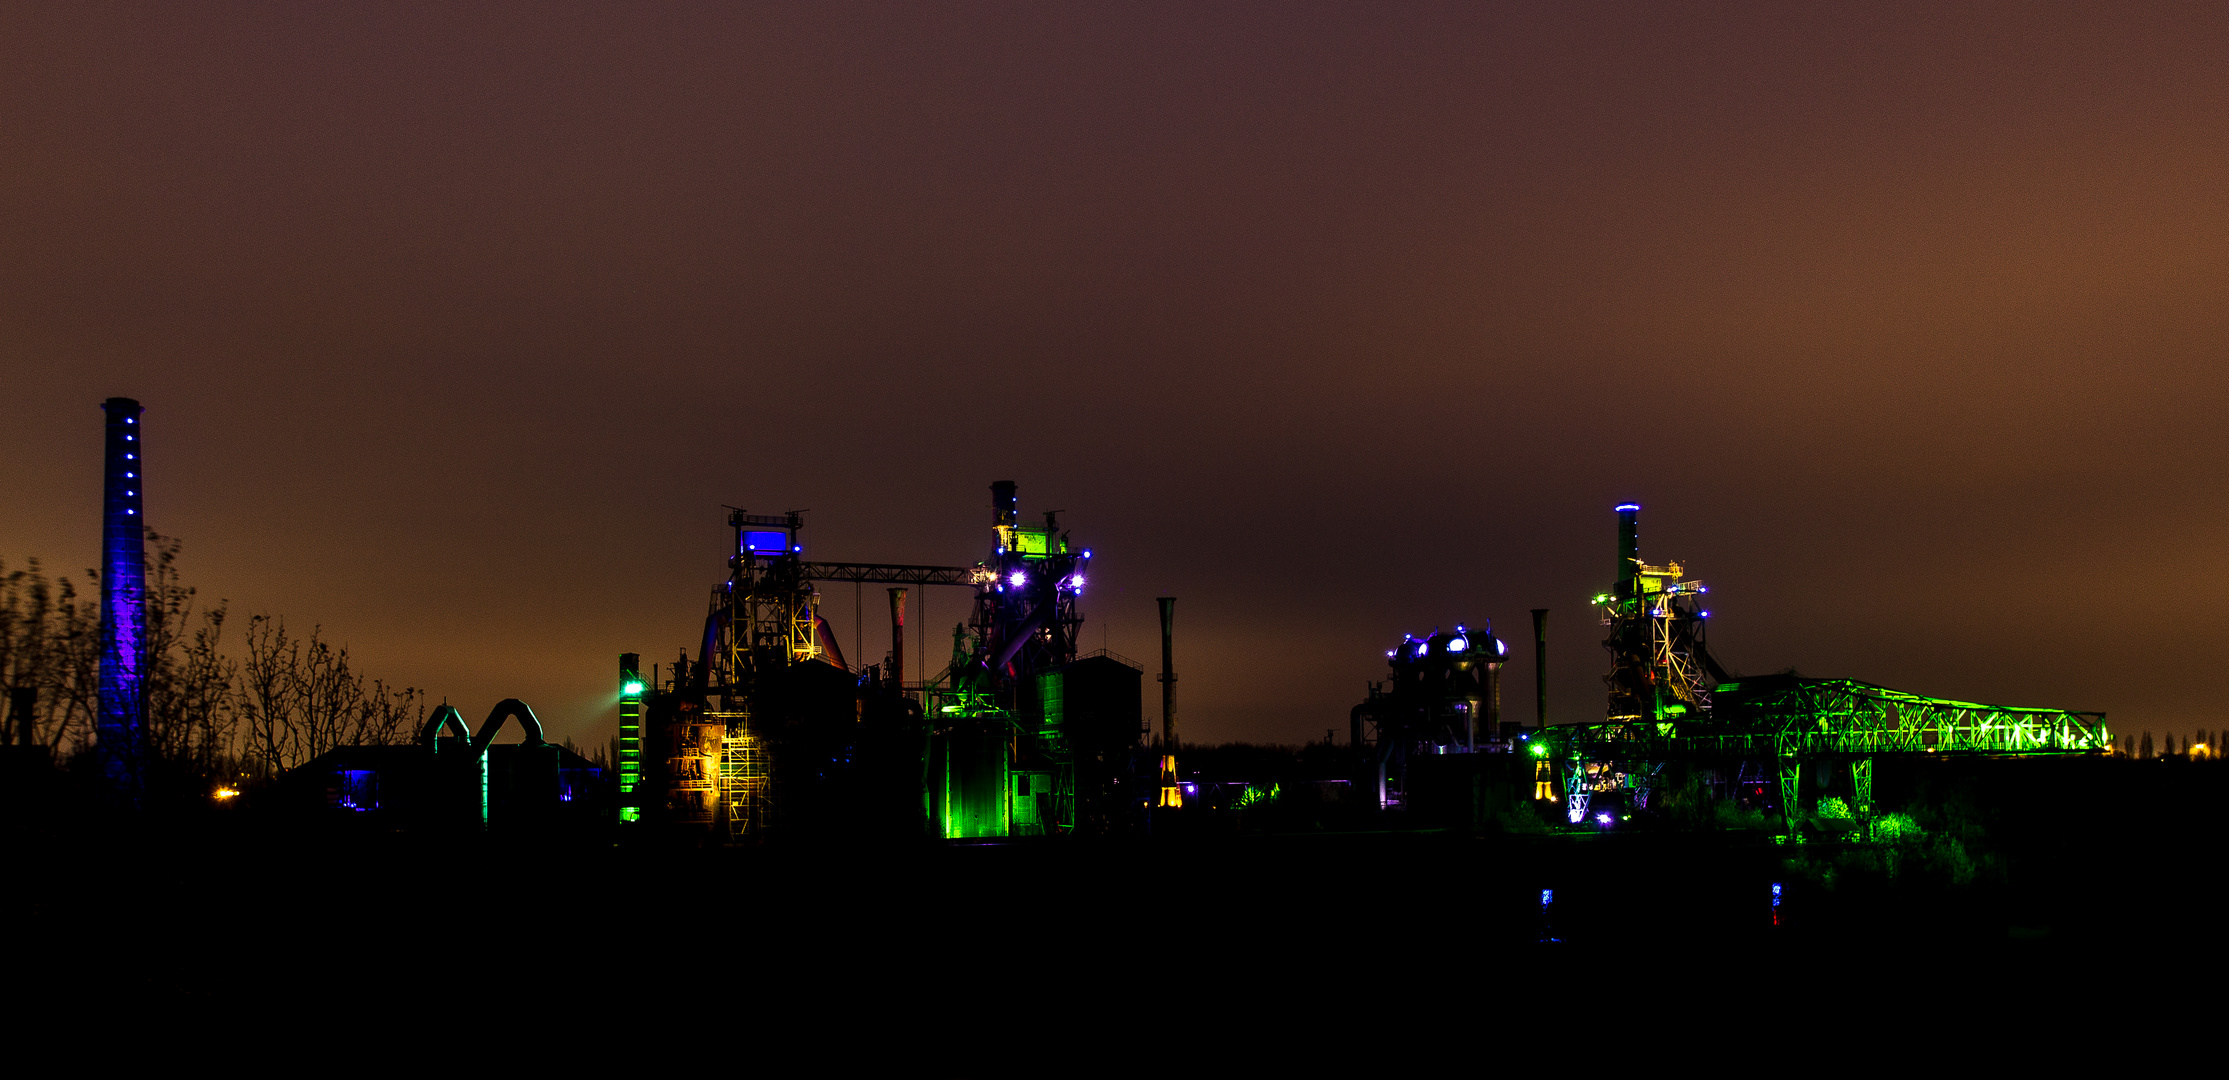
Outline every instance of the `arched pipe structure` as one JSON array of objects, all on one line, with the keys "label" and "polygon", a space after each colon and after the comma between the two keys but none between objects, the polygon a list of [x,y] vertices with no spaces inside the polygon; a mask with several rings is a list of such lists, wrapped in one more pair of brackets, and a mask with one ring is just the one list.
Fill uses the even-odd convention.
[{"label": "arched pipe structure", "polygon": [[485,753],[506,719],[517,718],[525,736],[524,743],[529,746],[547,745],[543,735],[543,729],[530,707],[518,699],[505,699],[497,704],[472,742],[474,752]]},{"label": "arched pipe structure", "polygon": [[444,727],[452,728],[456,736],[469,746],[472,740],[472,733],[458,711],[452,706],[444,704],[436,709],[420,733],[419,743],[428,750],[438,750],[438,737]]},{"label": "arched pipe structure", "polygon": [[489,823],[489,749],[505,721],[516,718],[524,736],[522,748],[533,751],[527,756],[545,770],[550,783],[555,784],[559,762],[556,751],[547,743],[539,720],[525,703],[515,698],[498,702],[475,736],[455,707],[445,704],[437,708],[419,734],[418,743],[429,753],[440,754],[442,731],[452,732],[466,753],[451,753],[437,758],[437,770],[444,778],[442,782],[461,803],[451,806],[483,828]]}]

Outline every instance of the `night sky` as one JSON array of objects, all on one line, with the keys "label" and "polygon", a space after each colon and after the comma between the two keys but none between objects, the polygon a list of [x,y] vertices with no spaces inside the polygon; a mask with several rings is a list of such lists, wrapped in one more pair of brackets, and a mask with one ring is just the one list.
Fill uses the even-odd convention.
[{"label": "night sky", "polygon": [[[1617,501],[1642,502],[1642,552],[1711,581],[1714,651],[1736,672],[1851,676],[1929,695],[2107,711],[2115,733],[2229,726],[2215,681],[2229,628],[2214,612],[2228,527],[2229,9],[2219,6],[1704,5],[567,5],[9,5],[0,18],[0,555],[81,569],[97,559],[102,398],[144,401],[150,526],[185,540],[187,577],[208,596],[326,628],[366,669],[481,713],[512,695],[582,742],[610,734],[618,652],[664,663],[695,638],[727,551],[723,504],[807,514],[810,558],[954,564],[986,553],[990,480],[1016,479],[1027,516],[1052,508],[1095,553],[1084,646],[1155,658],[1154,596],[1175,594],[1187,739],[1302,742],[1339,729],[1399,634],[1488,619],[1517,644],[1505,714],[1532,714],[1528,608],[1551,607],[1552,718],[1599,718],[1605,658],[1586,599],[1612,580]],[[939,589],[928,612],[940,656],[965,593]],[[823,608],[852,648],[852,586],[836,585]],[[869,591],[870,659],[885,645]]]}]

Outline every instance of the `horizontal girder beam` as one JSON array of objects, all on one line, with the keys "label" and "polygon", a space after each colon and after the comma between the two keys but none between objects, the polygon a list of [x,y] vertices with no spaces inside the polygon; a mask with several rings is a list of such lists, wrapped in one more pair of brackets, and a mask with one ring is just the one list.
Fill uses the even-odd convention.
[{"label": "horizontal girder beam", "polygon": [[905,585],[931,585],[974,586],[976,568],[879,564],[804,562],[800,564],[800,577],[807,580]]}]

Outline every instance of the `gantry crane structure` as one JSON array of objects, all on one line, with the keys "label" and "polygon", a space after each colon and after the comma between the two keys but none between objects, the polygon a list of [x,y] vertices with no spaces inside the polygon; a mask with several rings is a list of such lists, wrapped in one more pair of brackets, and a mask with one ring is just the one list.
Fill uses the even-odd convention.
[{"label": "gantry crane structure", "polygon": [[[1925,697],[1853,680],[1804,678],[1791,673],[1734,680],[1709,656],[1704,631],[1710,613],[1701,605],[1708,588],[1676,562],[1656,567],[1640,560],[1636,503],[1619,505],[1618,580],[1611,590],[1594,598],[1608,632],[1607,714],[1603,723],[1549,726],[1527,740],[1540,769],[1539,797],[1562,797],[1569,822],[1584,823],[1596,796],[1617,792],[1628,809],[1645,809],[1665,765],[1678,760],[1777,785],[1784,826],[1800,817],[1803,771],[1847,769],[1858,817],[1874,814],[1873,762],[1884,755],[2041,756],[2111,752],[2112,743],[2103,713],[1994,705]],[[1561,785],[1547,782],[1552,771],[1561,771]]]}]

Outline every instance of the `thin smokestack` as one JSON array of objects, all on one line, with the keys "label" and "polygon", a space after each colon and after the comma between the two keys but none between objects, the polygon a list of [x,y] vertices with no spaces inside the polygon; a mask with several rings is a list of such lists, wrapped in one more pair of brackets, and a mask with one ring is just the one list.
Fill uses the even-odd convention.
[{"label": "thin smokestack", "polygon": [[891,660],[889,676],[893,684],[893,689],[903,694],[903,681],[906,601],[908,590],[902,587],[888,588],[890,607],[892,641]]},{"label": "thin smokestack", "polygon": [[1536,670],[1536,719],[1538,727],[1544,729],[1547,725],[1547,699],[1546,628],[1549,609],[1531,609],[1535,634]]},{"label": "thin smokestack", "polygon": [[1162,755],[1167,756],[1177,753],[1178,745],[1177,715],[1175,705],[1174,685],[1177,679],[1173,666],[1173,613],[1176,597],[1159,597],[1158,602],[1162,632],[1162,672],[1159,678],[1163,686],[1162,699],[1163,708]]},{"label": "thin smokestack", "polygon": [[103,402],[106,418],[102,563],[102,634],[96,727],[99,761],[111,789],[136,804],[140,783],[144,705],[142,697],[145,658],[144,443],[139,422],[143,409],[135,399],[116,397]]}]

